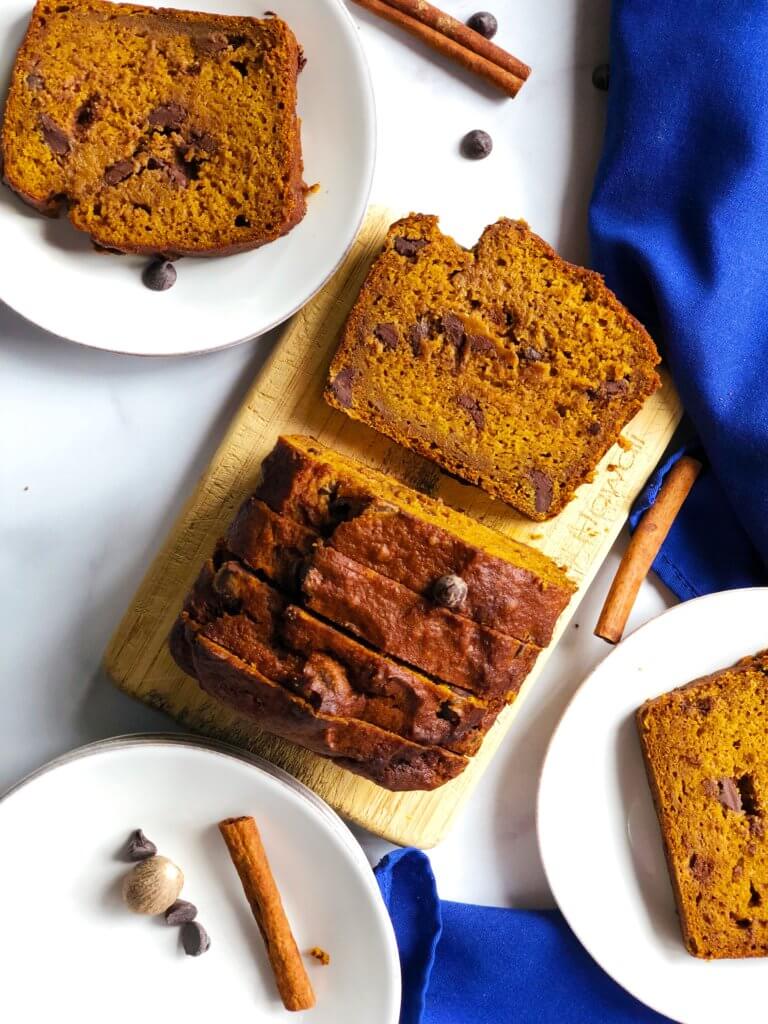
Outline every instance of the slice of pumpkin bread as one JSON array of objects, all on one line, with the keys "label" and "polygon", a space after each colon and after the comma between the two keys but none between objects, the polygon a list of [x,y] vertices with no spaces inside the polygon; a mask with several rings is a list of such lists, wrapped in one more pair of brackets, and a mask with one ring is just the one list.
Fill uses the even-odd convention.
[{"label": "slice of pumpkin bread", "polygon": [[502,219],[486,229],[473,249],[467,251],[439,230],[437,217],[413,214],[391,226],[381,254],[374,262],[346,324],[331,369],[325,397],[330,404],[538,520],[552,517],[565,506],[646,398],[659,386],[658,354],[650,337],[596,274],[565,262],[521,221]]},{"label": "slice of pumpkin bread", "polygon": [[[263,465],[263,476],[253,499],[325,538],[327,544],[354,560],[434,601],[437,582],[455,576],[461,580],[461,600],[452,602],[450,610],[522,641],[544,647],[550,641],[556,621],[576,589],[563,570],[546,556],[491,529],[448,506],[305,436],[281,437]],[[280,551],[299,545],[306,552],[311,544],[308,536],[294,529],[295,539],[281,543]],[[244,507],[243,518],[247,521],[250,515]]]},{"label": "slice of pumpkin bread", "polygon": [[300,48],[289,27],[278,18],[229,17],[92,0],[38,0],[15,64],[3,120],[2,147],[5,181],[40,212],[55,215],[66,206],[72,222],[102,248],[125,252],[179,255],[227,254],[254,248],[285,234],[305,216],[300,136],[296,108]]},{"label": "slice of pumpkin bread", "polygon": [[659,819],[685,944],[689,952],[700,958],[736,958],[768,955],[768,846],[765,817],[768,804],[768,653],[764,651],[646,703],[637,712],[638,728],[649,780]]}]

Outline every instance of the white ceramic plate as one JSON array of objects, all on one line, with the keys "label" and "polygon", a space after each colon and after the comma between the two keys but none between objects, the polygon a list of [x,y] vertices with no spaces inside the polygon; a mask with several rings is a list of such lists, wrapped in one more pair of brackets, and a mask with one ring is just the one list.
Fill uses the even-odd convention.
[{"label": "white ceramic plate", "polygon": [[768,985],[768,959],[706,962],[691,957],[683,947],[656,817],[644,769],[634,721],[634,711],[644,701],[768,646],[768,589],[745,589],[708,596],[676,606],[630,635],[589,676],[568,707],[552,739],[543,770],[538,803],[538,834],[545,870],[554,896],[581,943],[612,977],[647,1005],[684,1024],[722,1024],[727,1021],[754,1019]]},{"label": "white ceramic plate", "polygon": [[[174,1021],[211,1024],[227,1020],[250,1020],[263,1024],[294,1019],[320,1024],[396,1024],[400,998],[399,962],[391,925],[371,870],[361,850],[339,818],[305,787],[266,763],[230,752],[230,748],[189,739],[147,736],[107,741],[75,752],[36,773],[0,800],[0,906],[2,910],[0,932],[0,1020],[13,1021],[77,1020],[85,1024]],[[318,1005],[306,1014],[288,1015],[280,1002],[259,934],[215,823],[222,817],[252,813],[257,821],[300,950],[318,945],[331,955],[329,967],[306,960]],[[183,896],[199,906],[199,918],[211,935],[211,949],[199,959],[184,956],[177,931],[161,919],[132,915],[119,900],[120,881],[129,867],[117,857],[131,830],[140,827],[186,874]]]},{"label": "white ceramic plate", "polygon": [[[297,311],[326,281],[351,245],[364,215],[373,174],[375,151],[375,118],[372,86],[356,28],[340,0],[183,0],[163,0],[158,6],[240,15],[258,15],[271,8],[289,23],[306,52],[307,64],[298,80],[306,183],[320,183],[320,191],[308,197],[308,215],[289,235],[253,252],[225,258],[185,259],[178,264],[178,282],[173,289],[158,295],[142,287],[140,273],[146,258],[98,255],[85,235],[75,230],[64,216],[56,221],[43,218],[0,185],[0,298],[24,317],[65,338],[102,349],[145,355],[165,355],[201,352],[232,345],[267,331]],[[0,105],[4,100],[12,62],[29,18],[34,0],[1,0],[0,5]]]}]

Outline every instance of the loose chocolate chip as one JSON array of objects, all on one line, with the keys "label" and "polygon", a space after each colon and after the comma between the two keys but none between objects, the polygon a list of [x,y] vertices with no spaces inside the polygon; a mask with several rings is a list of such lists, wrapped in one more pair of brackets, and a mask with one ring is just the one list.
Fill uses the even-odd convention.
[{"label": "loose chocolate chip", "polygon": [[138,829],[133,832],[129,838],[126,849],[126,856],[129,861],[142,861],[154,856],[157,854],[157,846],[147,838],[141,829]]},{"label": "loose chocolate chip", "polygon": [[587,428],[587,433],[592,436],[597,436],[600,432],[600,426],[599,422],[595,421],[590,424]]},{"label": "loose chocolate chip", "polygon": [[415,257],[420,250],[428,244],[427,240],[422,238],[412,239],[401,236],[395,239],[394,246],[395,251],[400,255],[406,257]]},{"label": "loose chocolate chip", "polygon": [[307,59],[304,52],[303,48],[299,45],[298,56],[298,73],[302,72],[307,63]]},{"label": "loose chocolate chip", "polygon": [[181,938],[183,947],[186,954],[190,956],[198,956],[203,954],[210,948],[211,942],[209,935],[203,926],[195,920],[185,922],[182,929]]},{"label": "loose chocolate chip", "polygon": [[386,349],[392,351],[396,349],[398,344],[398,337],[397,330],[394,324],[388,323],[386,324],[380,324],[375,327],[373,333],[375,337],[379,340]]},{"label": "loose chocolate chip", "polygon": [[193,921],[196,917],[198,912],[196,907],[193,903],[183,900],[176,900],[164,914],[167,925],[181,925]]},{"label": "loose chocolate chip", "polygon": [[351,405],[355,372],[352,367],[344,367],[333,379],[330,384],[330,390],[342,407],[347,408]]},{"label": "loose chocolate chip", "polygon": [[107,185],[115,185],[126,179],[132,175],[134,170],[132,160],[126,159],[117,162],[106,169],[104,173],[104,179]]},{"label": "loose chocolate chip", "polygon": [[553,483],[551,478],[541,470],[533,469],[529,475],[534,488],[535,498],[535,510],[539,513],[544,513],[548,512],[551,506],[553,495]]},{"label": "loose chocolate chip", "polygon": [[217,54],[228,48],[229,42],[226,36],[222,33],[210,33],[212,34],[202,36],[195,39],[195,46],[198,52],[208,56],[212,56]]},{"label": "loose chocolate chip", "polygon": [[532,346],[526,346],[521,349],[520,354],[521,358],[526,361],[530,362],[543,361],[546,357],[545,353]]},{"label": "loose chocolate chip", "polygon": [[463,345],[465,335],[465,331],[463,323],[458,317],[451,313],[441,315],[439,323],[441,328],[445,335],[447,341],[458,349]]},{"label": "loose chocolate chip", "polygon": [[610,66],[607,62],[595,67],[592,73],[592,83],[595,88],[601,91],[605,91],[609,90]]},{"label": "loose chocolate chip", "polygon": [[40,91],[44,86],[44,79],[39,73],[33,72],[27,75],[26,81],[28,88],[33,91]]},{"label": "loose chocolate chip", "polygon": [[148,114],[148,123],[152,127],[175,130],[181,127],[187,116],[187,111],[177,103],[173,102],[155,108]]},{"label": "loose chocolate chip", "polygon": [[463,394],[457,396],[457,404],[469,414],[475,425],[478,430],[483,430],[485,423],[485,418],[484,413],[477,399],[470,395]]},{"label": "loose chocolate chip", "polygon": [[146,287],[154,291],[161,292],[170,289],[176,283],[177,277],[177,273],[175,268],[171,262],[166,260],[156,260],[147,265],[143,273],[142,280]]},{"label": "loose chocolate chip", "polygon": [[63,156],[69,153],[71,146],[70,140],[66,133],[46,114],[40,115],[40,124],[44,140],[51,150],[56,155]]},{"label": "loose chocolate chip", "polygon": [[462,155],[469,159],[478,160],[485,158],[492,152],[493,144],[490,134],[482,130],[472,130],[465,135],[461,141],[461,151]]},{"label": "loose chocolate chip", "polygon": [[429,325],[427,317],[422,317],[414,324],[409,327],[407,334],[407,339],[415,357],[419,357],[422,352],[422,343],[427,337],[429,333]]},{"label": "loose chocolate chip", "polygon": [[474,14],[467,20],[467,26],[480,34],[487,39],[491,39],[496,34],[498,27],[498,23],[496,17],[489,12],[482,11]]},{"label": "loose chocolate chip", "polygon": [[466,599],[468,591],[467,583],[459,576],[454,574],[450,574],[439,577],[432,586],[432,599],[438,604],[450,610],[455,611],[461,607]]}]

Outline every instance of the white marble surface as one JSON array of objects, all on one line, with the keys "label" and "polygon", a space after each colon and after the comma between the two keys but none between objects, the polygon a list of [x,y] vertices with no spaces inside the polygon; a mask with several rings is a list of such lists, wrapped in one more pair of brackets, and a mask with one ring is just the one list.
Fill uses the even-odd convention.
[{"label": "white marble surface", "polygon": [[[2,621],[0,657],[0,791],[49,758],[84,742],[125,731],[169,729],[169,720],[115,691],[100,668],[100,657],[149,560],[211,454],[246,387],[275,340],[273,335],[215,355],[176,360],[144,360],[88,351],[45,334],[0,305],[0,574]],[[535,72],[517,100],[507,102],[359,8],[351,7],[372,65],[379,110],[380,154],[373,199],[400,211],[436,211],[464,243],[500,214],[521,215],[572,259],[587,260],[586,217],[589,190],[600,148],[605,98],[591,87],[591,67],[607,58],[608,0],[493,0],[501,26],[497,41],[534,66]],[[548,737],[570,694],[607,648],[590,634],[619,555],[613,551],[452,835],[431,855],[444,897],[491,904],[544,905],[551,901],[536,847],[534,820],[537,778]],[[488,130],[496,142],[492,156],[481,164],[462,160],[456,147],[463,132],[478,127]],[[662,610],[671,600],[656,583],[646,582],[630,623],[636,625]],[[462,18],[477,8],[471,0],[443,0],[443,5]],[[387,847],[373,837],[359,836],[373,860]]]}]

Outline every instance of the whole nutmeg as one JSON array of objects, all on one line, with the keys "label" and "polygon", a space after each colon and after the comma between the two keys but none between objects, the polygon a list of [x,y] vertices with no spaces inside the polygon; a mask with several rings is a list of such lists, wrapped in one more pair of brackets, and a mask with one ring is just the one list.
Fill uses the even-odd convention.
[{"label": "whole nutmeg", "polygon": [[123,900],[131,911],[140,914],[154,915],[164,913],[177,900],[184,883],[184,877],[180,868],[167,858],[162,856],[154,856],[137,864],[125,877],[122,888]]},{"label": "whole nutmeg", "polygon": [[440,577],[436,580],[432,589],[432,597],[435,602],[452,611],[458,610],[463,604],[467,596],[468,588],[464,580],[459,575],[451,574]]}]

